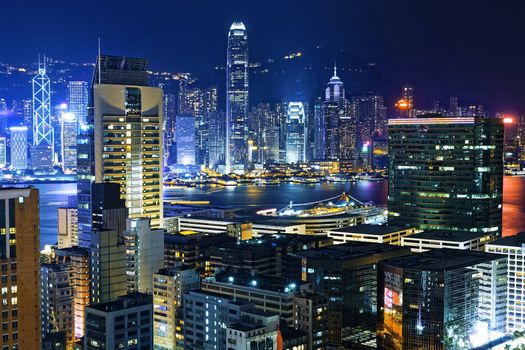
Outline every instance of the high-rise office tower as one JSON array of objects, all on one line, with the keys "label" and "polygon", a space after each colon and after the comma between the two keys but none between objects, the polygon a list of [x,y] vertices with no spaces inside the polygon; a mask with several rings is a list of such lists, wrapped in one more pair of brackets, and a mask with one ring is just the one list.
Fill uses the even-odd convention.
[{"label": "high-rise office tower", "polygon": [[91,274],[90,280],[91,282],[91,303],[103,303],[111,301],[127,293],[126,276],[127,266],[126,247],[121,236],[118,231],[107,229],[94,230],[91,236],[90,258]]},{"label": "high-rise office tower", "polygon": [[96,182],[115,182],[121,186],[121,198],[125,200],[130,217],[150,217],[153,227],[161,227],[163,212],[162,191],[162,89],[148,85],[147,60],[132,58],[101,55],[97,60],[92,88],[92,113],[89,117],[88,126],[79,136],[78,147],[78,179],[79,235],[89,234],[91,230],[92,211],[91,198],[91,183]]},{"label": "high-rise office tower", "polygon": [[176,111],[176,95],[169,93],[165,93],[163,103],[164,103],[163,110],[163,146],[164,166],[168,166],[172,165],[176,163],[176,152],[175,131],[176,129],[175,120],[177,112]]},{"label": "high-rise office tower", "polygon": [[70,247],[72,248],[58,249],[54,249],[54,262],[65,265],[68,267],[70,274],[69,279],[69,283],[73,290],[73,310],[72,314],[74,318],[74,332],[75,338],[81,338],[84,334],[84,309],[89,304],[90,298],[90,254],[88,249],[79,247]]},{"label": "high-rise office tower", "polygon": [[88,97],[89,93],[88,86],[88,82],[84,81],[69,81],[68,84],[67,89],[69,108],[69,112],[73,113],[78,124],[78,129],[80,130],[85,127],[87,123],[88,109]]},{"label": "high-rise office tower", "polygon": [[151,295],[139,293],[132,293],[109,302],[92,305],[86,308],[86,335],[84,338],[84,345],[83,349],[87,350],[110,349],[120,349],[124,350],[141,349],[153,349],[153,338],[152,334],[153,324],[152,301]]},{"label": "high-rise office tower", "polygon": [[242,22],[235,22],[231,25],[228,35],[227,57],[226,78],[227,82],[226,91],[227,95],[226,104],[226,171],[228,172],[231,168],[244,169],[247,162],[247,153],[248,131],[247,124],[248,102],[248,70],[249,66],[248,53],[248,41],[246,27]]},{"label": "high-rise office tower", "polygon": [[339,122],[339,144],[340,142],[339,157],[342,160],[351,160],[356,159],[358,154],[357,147],[358,142],[357,133],[357,117],[355,111],[355,105],[346,99],[342,104],[342,111]]},{"label": "high-rise office tower", "polygon": [[325,99],[317,108],[315,114],[316,116],[315,127],[318,128],[316,136],[316,159],[321,160],[325,159],[330,160],[338,160],[340,156],[341,119],[345,116],[345,92],[343,83],[337,75],[337,69],[334,65],[334,74],[328,83],[325,93]]},{"label": "high-rise office tower", "polygon": [[58,249],[68,248],[78,245],[78,224],[77,207],[70,206],[72,207],[58,207]]},{"label": "high-rise office tower", "polygon": [[181,83],[179,94],[179,102],[178,115],[190,115],[194,117],[195,163],[198,165],[209,165],[209,144],[210,122],[210,117],[217,112],[217,88],[213,86],[205,89],[190,87],[185,83]]},{"label": "high-rise office tower", "polygon": [[492,340],[501,337],[505,331],[505,310],[507,303],[507,291],[505,282],[507,271],[506,256],[475,251],[464,251],[448,249],[436,249],[427,252],[381,261],[377,269],[378,287],[377,309],[379,322],[377,331],[378,349],[398,350],[405,349],[446,349],[463,350],[481,348]]},{"label": "high-rise office tower", "polygon": [[182,114],[176,116],[176,130],[175,134],[177,153],[176,159],[176,163],[180,165],[196,165],[195,154],[195,117],[190,114]]},{"label": "high-rise office tower", "polygon": [[423,229],[442,229],[481,232],[489,232],[496,236],[501,235],[502,221],[503,145],[503,120],[496,118],[468,117],[444,117],[437,115],[427,115],[416,118],[389,120],[389,181],[388,212],[389,224],[414,226]]},{"label": "high-rise office tower", "polygon": [[74,291],[70,281],[71,271],[67,265],[55,263],[49,264],[42,264],[40,268],[41,278],[41,303],[42,335],[44,340],[49,333],[64,332],[66,336],[66,349],[72,349],[75,338],[74,331]]},{"label": "high-rise office tower", "polygon": [[395,107],[398,112],[398,116],[402,118],[411,118],[416,117],[416,111],[414,107],[414,94],[413,89],[410,85],[406,84],[407,85],[402,86],[401,94],[401,98],[396,102]]},{"label": "high-rise office tower", "polygon": [[65,174],[69,174],[76,173],[77,167],[77,144],[78,122],[77,118],[74,113],[70,112],[64,112],[61,117],[61,149],[62,169]]},{"label": "high-rise office tower", "polygon": [[3,322],[2,338],[0,338],[0,346],[10,349],[39,349],[41,340],[40,287],[39,248],[40,241],[39,222],[39,195],[38,190],[30,188],[5,188],[0,190],[0,233],[0,261],[2,268],[2,278],[0,282],[3,304],[2,310]]},{"label": "high-rise office tower", "polygon": [[166,350],[184,349],[183,322],[183,296],[186,291],[199,288],[200,276],[194,267],[183,267],[181,266],[176,268],[163,268],[153,275],[153,305],[155,317],[154,319],[153,332],[155,349]]},{"label": "high-rise office tower", "polygon": [[128,291],[136,291],[146,293],[151,293],[153,288],[153,274],[164,267],[164,256],[162,253],[164,250],[164,230],[160,229],[151,230],[149,218],[127,219],[127,229],[123,235],[126,247],[127,261],[127,285]]},{"label": "high-rise office tower", "polygon": [[7,138],[2,136],[1,138],[0,136],[0,168],[4,168],[7,164]]},{"label": "high-rise office tower", "polygon": [[208,167],[213,169],[217,169],[219,165],[225,165],[225,153],[226,121],[224,112],[217,112],[209,114],[209,123],[208,146],[209,147],[208,154]]},{"label": "high-rise office tower", "polygon": [[286,159],[287,163],[293,163],[304,162],[306,158],[305,154],[306,150],[305,146],[306,128],[306,120],[303,102],[289,102],[287,111],[286,134]]},{"label": "high-rise office tower", "polygon": [[28,169],[28,147],[27,136],[28,128],[25,126],[18,127],[10,127],[11,143],[11,148],[10,152],[11,156],[11,169],[16,170],[23,170]]},{"label": "high-rise office tower", "polygon": [[33,102],[32,101],[33,111],[33,140],[32,163],[32,168],[38,170],[49,170],[53,167],[54,145],[54,131],[51,119],[51,115],[50,80],[46,73],[46,60],[44,56],[44,65],[39,64],[38,73],[32,80]]}]

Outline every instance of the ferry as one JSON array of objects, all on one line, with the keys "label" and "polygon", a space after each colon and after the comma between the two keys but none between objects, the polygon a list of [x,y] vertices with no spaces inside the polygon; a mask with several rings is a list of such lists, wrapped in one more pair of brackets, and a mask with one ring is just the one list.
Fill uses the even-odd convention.
[{"label": "ferry", "polygon": [[[312,205],[315,206],[305,209],[294,209],[293,203],[275,214],[277,215],[282,216],[311,217],[317,217],[332,216],[344,214],[365,214],[375,207],[370,203],[357,203],[349,196],[345,193],[338,196],[325,200],[311,203],[299,204],[295,205],[295,206]],[[331,201],[331,199],[336,199],[335,201]]]}]

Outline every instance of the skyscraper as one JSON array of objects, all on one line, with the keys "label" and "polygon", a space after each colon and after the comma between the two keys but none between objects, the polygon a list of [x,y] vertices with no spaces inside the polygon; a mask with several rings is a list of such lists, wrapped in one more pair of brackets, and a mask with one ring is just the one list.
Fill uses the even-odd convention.
[{"label": "skyscraper", "polygon": [[78,245],[78,224],[77,207],[68,207],[58,207],[58,249],[68,248]]},{"label": "skyscraper", "polygon": [[25,126],[18,127],[10,127],[11,143],[11,168],[14,170],[23,170],[28,169],[28,150],[27,134],[28,128]]},{"label": "skyscraper", "polygon": [[84,81],[69,81],[67,88],[69,107],[69,112],[73,113],[75,117],[78,122],[78,126],[79,130],[86,126],[87,122],[88,108],[88,82]]},{"label": "skyscraper", "polygon": [[46,60],[44,56],[44,62],[42,67],[39,62],[38,73],[32,80],[33,102],[33,141],[32,164],[33,169],[42,170],[50,170],[53,165],[54,143],[54,130],[51,123],[51,109],[50,86],[50,80],[46,73]]},{"label": "skyscraper", "polygon": [[415,118],[389,120],[389,185],[388,208],[389,224],[414,226],[423,229],[442,229],[481,232],[489,232],[496,236],[501,235],[502,221],[503,147],[503,123],[501,119],[476,117],[442,117],[438,115],[426,115]]},{"label": "skyscraper", "polygon": [[78,122],[77,118],[75,114],[71,112],[66,112],[61,114],[61,141],[62,169],[65,174],[69,174],[76,173],[77,167],[77,144]]},{"label": "skyscraper", "polygon": [[174,165],[176,161],[175,134],[176,127],[175,123],[176,119],[176,95],[169,93],[164,93],[163,120],[163,146],[164,166]]},{"label": "skyscraper", "polygon": [[3,303],[2,310],[3,334],[0,340],[0,347],[11,349],[40,349],[41,331],[41,319],[39,298],[40,294],[39,248],[40,243],[39,220],[39,193],[37,189],[27,188],[5,188],[0,190],[0,232],[0,262],[2,266],[2,278],[0,282]]},{"label": "skyscraper", "polygon": [[287,110],[286,133],[286,159],[287,163],[296,163],[305,161],[305,153],[306,121],[304,107],[302,102],[289,102]]},{"label": "skyscraper", "polygon": [[176,130],[175,135],[177,151],[176,159],[176,163],[180,165],[196,165],[195,148],[195,117],[190,114],[182,114],[176,116]]},{"label": "skyscraper", "polygon": [[315,116],[315,127],[317,128],[315,137],[316,151],[315,157],[319,160],[337,160],[340,158],[341,150],[340,140],[341,136],[341,121],[345,116],[345,112],[349,112],[345,107],[345,92],[343,83],[337,75],[337,67],[334,65],[334,74],[328,83],[325,92],[325,99],[316,107]]},{"label": "skyscraper", "polygon": [[101,55],[97,59],[92,90],[92,99],[93,113],[89,117],[88,128],[82,132],[78,142],[78,176],[79,236],[90,233],[92,215],[91,198],[91,183],[96,182],[115,182],[121,186],[121,198],[125,200],[130,217],[150,217],[153,227],[161,227],[163,212],[162,191],[162,117],[163,93],[160,88],[148,86],[148,60],[133,58]]},{"label": "skyscraper", "polygon": [[248,53],[248,39],[245,25],[241,22],[234,22],[231,26],[228,35],[226,77],[227,83],[226,90],[227,94],[226,105],[226,171],[229,172],[231,168],[242,169],[246,166],[247,160],[247,153],[248,131],[247,121],[248,107],[248,70],[249,66]]},{"label": "skyscraper", "polygon": [[7,141],[6,137],[2,137],[4,136],[0,137],[0,168],[4,168],[6,166],[7,162]]}]

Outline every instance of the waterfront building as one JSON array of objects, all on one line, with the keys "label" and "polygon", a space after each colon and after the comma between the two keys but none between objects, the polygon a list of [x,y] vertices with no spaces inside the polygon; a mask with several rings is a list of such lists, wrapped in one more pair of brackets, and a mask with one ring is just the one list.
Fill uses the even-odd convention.
[{"label": "waterfront building", "polygon": [[66,112],[61,114],[61,146],[62,168],[63,172],[66,174],[76,173],[77,167],[77,147],[78,121],[75,115],[71,112]]},{"label": "waterfront building", "polygon": [[208,118],[209,122],[208,147],[208,166],[212,169],[218,169],[219,166],[225,164],[226,136],[226,118],[224,112],[217,112],[215,113],[211,113]]},{"label": "waterfront building", "polygon": [[120,297],[116,300],[104,303],[94,304],[86,307],[86,335],[84,338],[84,350],[112,349],[153,349],[153,329],[152,296],[136,292]]},{"label": "waterfront building", "polygon": [[116,299],[117,297],[125,295],[127,291],[127,282],[126,278],[127,266],[126,247],[119,232],[114,230],[105,229],[95,230],[91,235],[90,259],[91,275],[90,273],[91,293],[91,303],[105,303]]},{"label": "waterfront building", "polygon": [[91,232],[92,218],[91,187],[93,182],[114,182],[120,184],[121,198],[125,200],[129,216],[133,218],[140,217],[150,217],[153,228],[161,227],[163,213],[162,188],[162,116],[163,94],[161,88],[148,86],[148,60],[135,58],[101,55],[97,58],[92,86],[92,112],[88,119],[88,127],[79,135],[78,156],[78,181],[79,233],[81,237]]},{"label": "waterfront building", "polygon": [[54,157],[54,130],[51,119],[51,115],[50,80],[46,72],[46,59],[44,55],[44,63],[38,67],[38,74],[32,80],[32,92],[33,100],[32,104],[33,110],[33,140],[32,163],[32,168],[36,170],[41,170],[48,171],[52,169]]},{"label": "waterfront building", "polygon": [[485,245],[486,252],[501,255],[507,257],[508,268],[507,273],[507,289],[508,293],[506,306],[507,322],[506,329],[507,333],[512,333],[516,331],[521,331],[525,330],[525,306],[523,303],[525,296],[525,289],[522,288],[525,278],[525,232],[521,232],[515,235],[502,238]]},{"label": "waterfront building", "polygon": [[2,168],[6,167],[7,163],[7,138],[3,136],[0,136],[0,168]]},{"label": "waterfront building", "polygon": [[47,334],[57,332],[64,332],[66,336],[65,349],[72,350],[75,339],[74,329],[73,296],[74,291],[71,285],[70,276],[70,268],[66,265],[53,263],[51,264],[42,264],[40,268],[41,280],[40,279],[41,289],[41,296],[40,300],[41,306],[42,334],[45,340]]},{"label": "waterfront building", "polygon": [[306,144],[305,140],[306,134],[306,120],[304,107],[302,102],[289,102],[287,110],[286,129],[286,159],[287,163],[297,163],[306,161]]},{"label": "waterfront building", "polygon": [[78,245],[78,224],[77,207],[58,207],[58,249],[68,248]]},{"label": "waterfront building", "polygon": [[87,123],[88,109],[88,94],[89,96],[88,81],[69,81],[67,87],[67,97],[69,108],[69,112],[73,114],[78,126],[78,130],[85,128]]},{"label": "waterfront building", "polygon": [[54,262],[60,264],[66,265],[69,269],[70,273],[69,282],[73,290],[73,306],[74,328],[74,334],[77,339],[84,336],[84,324],[85,318],[84,309],[89,304],[90,298],[90,260],[89,249],[78,247],[70,247],[72,248],[56,249],[54,251]]},{"label": "waterfront building", "polygon": [[154,350],[184,350],[183,317],[183,297],[184,293],[190,290],[199,288],[200,277],[195,268],[178,266],[171,268],[163,268],[154,274],[153,279],[153,307],[155,316],[153,326]]},{"label": "waterfront building", "polygon": [[[211,130],[210,125],[210,118],[215,117],[218,111],[217,106],[217,87],[213,86],[205,89],[188,87],[186,83],[182,82],[180,86],[179,95],[178,115],[184,115],[193,116],[194,126],[194,144],[195,164],[209,166],[209,139]],[[224,129],[224,125],[221,125],[222,129]]]},{"label": "waterfront building", "polygon": [[128,219],[127,225],[127,229],[123,234],[126,247],[127,263],[127,286],[128,291],[136,291],[144,293],[151,293],[153,289],[153,274],[164,267],[164,257],[162,253],[164,250],[164,230],[160,229],[151,229],[149,218],[137,218],[133,219]]},{"label": "waterfront building", "polygon": [[248,93],[249,89],[248,76],[249,61],[248,56],[248,41],[246,27],[242,22],[235,22],[231,25],[228,35],[226,77],[226,126],[226,169],[228,173],[231,168],[240,169],[244,169],[247,162],[248,124],[247,126],[248,108]]},{"label": "waterfront building", "polygon": [[201,290],[207,292],[214,293],[220,295],[226,296],[235,300],[243,300],[251,303],[259,310],[278,314],[283,321],[292,327],[294,320],[294,308],[295,294],[299,292],[305,292],[309,287],[308,283],[302,282],[298,280],[253,272],[248,269],[235,269],[226,268],[218,271],[212,276],[205,278],[201,281]]},{"label": "waterfront building", "polygon": [[380,262],[378,269],[378,294],[377,305],[379,312],[378,349],[414,349],[425,348],[465,350],[479,347],[502,336],[505,331],[505,307],[507,303],[507,266],[506,257],[475,251],[462,251],[451,249],[439,249]]},{"label": "waterfront building", "polygon": [[163,106],[163,148],[164,166],[170,166],[176,163],[176,144],[175,140],[176,120],[176,95],[169,93],[164,93]]},{"label": "waterfront building", "polygon": [[429,230],[401,238],[401,245],[407,247],[411,248],[413,252],[421,252],[432,249],[439,249],[443,248],[465,250],[472,250],[485,251],[485,245],[493,240],[491,233],[475,233],[462,231],[440,230]]},{"label": "waterfront building", "polygon": [[24,170],[28,169],[28,147],[27,134],[28,128],[25,126],[18,127],[10,127],[11,143],[11,149],[10,153],[11,157],[11,169],[16,170]]},{"label": "waterfront building", "polygon": [[406,227],[386,225],[381,225],[362,224],[345,228],[331,230],[327,232],[328,237],[332,238],[335,244],[341,244],[353,241],[375,243],[381,243],[397,245],[401,245],[402,237],[410,236],[419,231],[413,227]]},{"label": "waterfront building", "polygon": [[0,193],[0,233],[0,262],[2,269],[2,278],[0,282],[3,303],[2,310],[3,327],[0,342],[1,347],[11,349],[40,349],[41,339],[40,286],[39,252],[40,242],[39,193],[37,189],[27,188],[1,188]]},{"label": "waterfront building", "polygon": [[177,151],[177,157],[176,155],[177,164],[182,165],[196,165],[195,156],[195,117],[190,114],[185,114],[181,115],[177,115],[176,120],[176,130],[175,135]]},{"label": "waterfront building", "polygon": [[426,115],[416,118],[389,120],[389,178],[388,215],[389,224],[414,226],[421,229],[440,229],[490,233],[495,236],[501,235],[502,215],[503,157],[503,120],[496,118],[470,117],[444,117],[437,115]]},{"label": "waterfront building", "polygon": [[349,243],[295,252],[288,257],[288,266],[287,271],[299,276],[302,281],[312,282],[312,292],[328,298],[328,343],[333,346],[341,346],[346,343],[350,348],[357,344],[364,345],[375,342],[378,310],[376,304],[378,297],[377,266],[380,261],[410,254],[410,249],[393,245],[356,242]]}]

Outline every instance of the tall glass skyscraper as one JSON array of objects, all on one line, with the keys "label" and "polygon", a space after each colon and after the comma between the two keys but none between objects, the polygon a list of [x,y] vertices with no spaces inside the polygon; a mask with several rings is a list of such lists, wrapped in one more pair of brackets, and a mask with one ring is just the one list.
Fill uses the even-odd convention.
[{"label": "tall glass skyscraper", "polygon": [[395,119],[389,120],[389,182],[388,209],[389,224],[405,226],[409,225],[424,229],[442,229],[478,232],[489,232],[496,236],[501,235],[502,222],[503,172],[503,121],[498,118],[468,117],[444,117],[432,114],[415,118]]},{"label": "tall glass skyscraper", "polygon": [[38,74],[32,79],[33,105],[33,140],[32,165],[33,169],[42,170],[50,170],[53,164],[54,144],[54,130],[51,123],[51,110],[50,87],[50,80],[46,73],[45,56],[43,67],[39,62]]},{"label": "tall glass skyscraper", "polygon": [[305,162],[305,138],[306,134],[305,121],[305,114],[304,107],[302,102],[289,102],[287,110],[286,131],[286,159],[287,163]]},{"label": "tall glass skyscraper", "polygon": [[74,114],[78,122],[78,129],[84,128],[87,123],[88,105],[88,83],[85,81],[69,81],[67,90],[68,96],[69,107],[69,111]]},{"label": "tall glass skyscraper", "polygon": [[182,165],[196,165],[195,152],[196,149],[195,144],[195,117],[190,114],[183,114],[176,117],[176,129],[175,136],[177,148],[177,164]]},{"label": "tall glass skyscraper", "polygon": [[64,112],[61,117],[61,146],[62,164],[62,168],[63,172],[67,174],[76,173],[77,167],[77,129],[78,123],[77,116],[72,112]]},{"label": "tall glass skyscraper", "polygon": [[248,154],[247,148],[248,134],[247,118],[248,108],[248,70],[249,66],[248,55],[248,41],[246,27],[242,22],[234,22],[231,26],[228,35],[227,58],[227,78],[226,123],[227,123],[226,134],[227,147],[226,154],[226,171],[229,172],[231,168],[244,169],[247,162]]},{"label": "tall glass skyscraper", "polygon": [[28,128],[25,126],[21,126],[17,127],[10,127],[11,143],[11,168],[14,170],[23,170],[28,169],[28,151],[27,134]]}]

